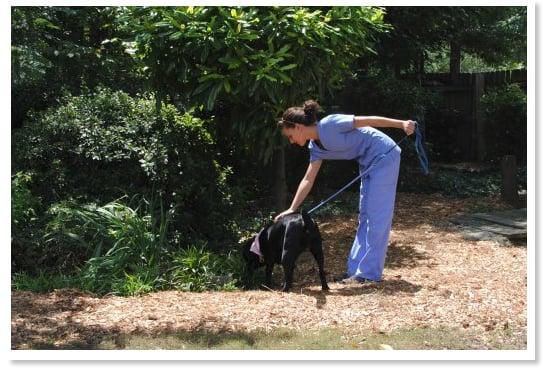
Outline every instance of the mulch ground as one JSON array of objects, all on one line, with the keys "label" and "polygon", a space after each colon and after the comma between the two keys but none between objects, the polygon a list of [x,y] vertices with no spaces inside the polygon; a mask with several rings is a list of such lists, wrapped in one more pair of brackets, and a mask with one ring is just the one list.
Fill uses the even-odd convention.
[{"label": "mulch ground", "polygon": [[[508,209],[498,198],[455,199],[434,195],[398,194],[387,260],[382,282],[358,286],[348,286],[330,282],[330,292],[321,292],[315,264],[309,253],[300,257],[295,274],[295,284],[291,294],[265,290],[253,291],[190,293],[174,291],[159,292],[137,297],[98,296],[73,290],[57,290],[48,294],[12,291],[12,349],[22,349],[47,344],[57,349],[96,343],[107,336],[122,334],[163,334],[199,330],[244,332],[273,330],[278,327],[309,331],[335,327],[348,335],[372,332],[388,333],[401,328],[448,328],[475,333],[477,343],[486,343],[486,336],[497,330],[508,331],[515,348],[526,348],[527,300],[526,245],[491,241],[472,241],[463,239],[457,227],[447,221],[453,216],[476,211],[483,207],[489,210]],[[328,279],[344,271],[347,253],[351,246],[357,225],[357,213],[320,222],[320,227],[324,240],[325,261]],[[278,288],[282,279],[282,270],[278,267],[273,275]]]}]

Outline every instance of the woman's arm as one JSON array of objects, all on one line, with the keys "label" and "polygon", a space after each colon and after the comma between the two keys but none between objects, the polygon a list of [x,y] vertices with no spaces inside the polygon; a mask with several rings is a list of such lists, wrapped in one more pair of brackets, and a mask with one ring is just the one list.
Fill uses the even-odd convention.
[{"label": "woman's arm", "polygon": [[297,191],[289,208],[289,209],[283,212],[276,216],[274,220],[276,221],[285,215],[291,213],[295,212],[302,203],[309,193],[314,183],[322,163],[322,160],[317,160],[310,163],[307,170],[305,175],[299,184]]},{"label": "woman's arm", "polygon": [[402,129],[409,135],[413,133],[415,126],[415,122],[411,120],[399,120],[390,118],[375,116],[354,116],[354,128],[358,128],[362,127],[369,126],[377,128],[397,128]]}]

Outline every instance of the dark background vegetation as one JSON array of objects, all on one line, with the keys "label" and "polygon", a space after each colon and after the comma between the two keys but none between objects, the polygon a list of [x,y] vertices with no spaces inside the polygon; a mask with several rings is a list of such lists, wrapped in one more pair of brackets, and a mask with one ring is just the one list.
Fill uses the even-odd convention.
[{"label": "dark background vegetation", "polygon": [[[520,190],[526,185],[526,7],[313,7],[176,7],[12,7],[12,279],[14,288],[41,290],[70,286],[95,292],[131,295],[162,289],[200,290],[238,288],[256,283],[247,279],[238,251],[240,239],[247,238],[287,204],[308,164],[307,150],[287,145],[275,129],[275,120],[287,108],[312,97],[322,103],[324,114],[338,112],[418,120],[423,128],[432,171],[428,177],[420,174],[412,141],[405,143],[398,191],[442,194],[462,197],[500,194],[500,160],[505,154],[517,156]],[[306,208],[342,186],[358,172],[353,161],[331,161],[324,164]],[[449,167],[462,162],[479,164],[475,172]],[[396,141],[404,136],[399,130],[385,130]]]}]

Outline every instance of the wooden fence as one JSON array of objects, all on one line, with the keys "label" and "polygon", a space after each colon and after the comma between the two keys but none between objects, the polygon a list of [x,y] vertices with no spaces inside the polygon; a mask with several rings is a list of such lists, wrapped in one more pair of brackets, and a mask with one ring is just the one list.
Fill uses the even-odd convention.
[{"label": "wooden fence", "polygon": [[[431,142],[435,141],[441,148],[445,146],[450,149],[446,152],[458,161],[483,161],[487,148],[485,133],[486,125],[482,118],[482,113],[480,109],[480,99],[486,89],[510,83],[517,83],[526,91],[527,77],[526,70],[513,70],[511,71],[503,71],[482,73],[460,74],[453,80],[449,73],[439,74],[426,74],[422,80],[422,85],[441,94],[443,101],[439,112],[431,115],[432,119],[426,119],[434,126],[428,127],[427,137]],[[519,145],[520,150],[526,150],[526,145]],[[520,162],[527,162],[525,157]]]}]

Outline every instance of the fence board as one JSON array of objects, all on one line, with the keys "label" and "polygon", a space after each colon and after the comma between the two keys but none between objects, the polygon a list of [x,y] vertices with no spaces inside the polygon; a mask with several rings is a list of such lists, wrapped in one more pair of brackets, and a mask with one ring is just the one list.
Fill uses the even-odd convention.
[{"label": "fence board", "polygon": [[[517,83],[526,91],[527,71],[523,70],[502,71],[479,73],[461,73],[453,83],[449,73],[433,73],[423,75],[422,86],[441,94],[443,99],[443,107],[440,115],[444,117],[445,127],[442,131],[448,132],[448,141],[454,145],[441,145],[451,151],[459,162],[481,161],[484,157],[486,148],[485,133],[479,109],[480,98],[486,89],[510,83]],[[433,143],[432,130],[429,135],[429,141]]]}]

